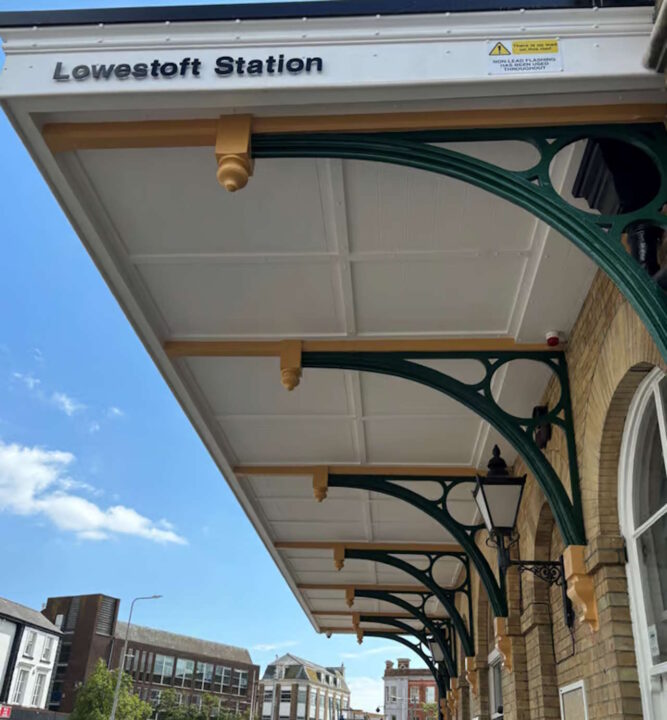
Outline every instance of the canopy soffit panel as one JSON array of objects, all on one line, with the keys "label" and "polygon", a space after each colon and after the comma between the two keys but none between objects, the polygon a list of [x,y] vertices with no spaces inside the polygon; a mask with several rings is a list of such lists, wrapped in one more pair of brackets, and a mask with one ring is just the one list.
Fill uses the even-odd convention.
[{"label": "canopy soffit panel", "polygon": [[[170,337],[198,340],[506,337],[542,343],[546,329],[570,330],[594,273],[594,265],[553,230],[525,212],[475,188],[415,170],[349,160],[282,159],[257,161],[251,183],[239,195],[227,195],[217,186],[210,147],[83,149],[53,155],[40,134],[45,123],[216,117],[228,105],[262,114],[294,115],[296,109],[316,114],[322,103],[338,96],[340,113],[368,112],[354,83],[312,88],[309,107],[293,86],[261,93],[232,85],[227,93],[206,87],[195,94],[188,88],[139,94],[130,87],[122,95],[79,86],[57,96],[51,86],[38,98],[12,84],[12,77],[25,77],[31,40],[29,30],[10,32],[4,105],[94,259],[200,434],[316,628],[347,627],[345,593],[325,586],[420,586],[402,572],[381,564],[351,559],[337,572],[326,549],[277,548],[276,544],[306,542],[453,543],[438,523],[393,498],[366,491],[330,488],[326,504],[314,503],[311,477],[252,473],[240,482],[233,465],[334,465],[481,468],[497,441],[510,462],[514,451],[480,419],[454,401],[403,380],[344,370],[305,370],[299,392],[286,393],[277,382],[274,358],[168,358],[161,344]],[[414,109],[415,95],[425,112],[511,104],[514,92],[543,105],[546,81],[518,83],[499,101],[485,79],[476,98],[455,97],[451,82],[410,90],[368,90],[379,112],[402,95],[405,109]],[[508,411],[530,415],[550,377],[542,366],[512,362],[494,378],[494,396]],[[596,67],[598,100],[607,102],[624,85],[630,99],[652,102],[662,97],[657,80],[637,69]],[[52,30],[41,34],[37,68],[45,69],[68,43],[73,54],[91,51],[90,29]],[[97,30],[112,52],[127,52],[129,47],[165,51],[164,29]],[[511,167],[529,166],[533,149],[522,143],[486,142],[473,149],[480,158]],[[633,43],[648,33],[648,10],[618,10],[601,35],[616,33],[625,22]],[[393,39],[423,41],[425,32],[438,33],[425,17],[385,24]],[[559,156],[553,168],[554,184],[567,186],[576,171],[579,157],[575,147]],[[351,23],[322,21],[311,30],[313,47],[337,34],[351,38]],[[474,378],[479,369],[475,360],[433,361],[462,379]],[[209,27],[169,30],[181,44],[204,47]],[[451,500],[462,522],[474,523],[473,501],[464,489]],[[266,41],[267,27],[249,25],[242,43],[246,54]],[[569,102],[591,83],[577,76],[558,80]],[[382,600],[358,598],[366,612],[397,612]],[[376,21],[363,20],[354,42],[371,42]],[[535,25],[555,27],[557,15],[534,15]],[[462,38],[471,29],[457,19],[449,29]],[[296,27],[285,25],[281,37],[295,43]],[[589,17],[573,15],[579,34]],[[449,569],[449,585],[456,585],[456,564]]]}]

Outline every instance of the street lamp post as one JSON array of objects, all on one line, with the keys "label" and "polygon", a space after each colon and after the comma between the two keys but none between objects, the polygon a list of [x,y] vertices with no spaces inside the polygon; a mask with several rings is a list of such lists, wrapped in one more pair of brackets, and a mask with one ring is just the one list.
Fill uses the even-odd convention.
[{"label": "street lamp post", "polygon": [[158,599],[162,597],[161,595],[154,595],[150,596],[143,596],[132,599],[125,635],[123,648],[121,653],[116,684],[114,694],[111,712],[109,720],[115,720],[119,698],[122,676],[124,669],[126,655],[129,636],[129,631],[135,602],[142,600],[147,600]]}]

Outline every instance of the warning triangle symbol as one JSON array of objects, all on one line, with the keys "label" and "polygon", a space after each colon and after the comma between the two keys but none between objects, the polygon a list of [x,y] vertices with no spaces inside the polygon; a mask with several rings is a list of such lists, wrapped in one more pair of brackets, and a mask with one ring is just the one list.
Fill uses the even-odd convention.
[{"label": "warning triangle symbol", "polygon": [[489,54],[491,56],[499,56],[510,55],[511,53],[505,46],[502,42],[497,42],[492,49]]}]

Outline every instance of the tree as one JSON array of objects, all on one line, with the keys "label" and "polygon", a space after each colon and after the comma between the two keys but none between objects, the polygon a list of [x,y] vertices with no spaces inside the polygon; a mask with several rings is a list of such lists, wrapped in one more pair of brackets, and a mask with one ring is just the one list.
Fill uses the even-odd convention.
[{"label": "tree", "polygon": [[422,705],[425,720],[437,720],[438,716],[438,707],[437,703],[428,703],[424,702]]},{"label": "tree", "polygon": [[[111,710],[118,671],[110,671],[106,666],[104,661],[100,659],[97,664],[94,671],[77,692],[73,711],[69,720],[108,720]],[[118,706],[116,714],[117,720],[148,720],[153,710],[151,705],[141,700],[132,691],[133,684],[130,676],[123,672],[122,677]]]}]

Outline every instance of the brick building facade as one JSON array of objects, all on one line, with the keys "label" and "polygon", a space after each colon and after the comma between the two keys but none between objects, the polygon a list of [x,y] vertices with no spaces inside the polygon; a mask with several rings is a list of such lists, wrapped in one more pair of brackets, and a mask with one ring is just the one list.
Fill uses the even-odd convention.
[{"label": "brick building facade", "polygon": [[437,698],[436,684],[433,677],[426,668],[411,668],[409,658],[398,658],[395,668],[392,661],[386,661],[383,678],[384,682],[384,720],[425,720],[433,716],[423,706],[435,703]]},{"label": "brick building facade", "polygon": [[[594,631],[589,624],[576,621],[571,632],[563,619],[561,588],[548,586],[528,573],[520,575],[512,568],[508,575],[508,634],[511,640],[511,672],[495,649],[495,633],[489,603],[476,575],[473,579],[473,620],[476,631],[475,673],[471,679],[460,659],[456,709],[448,714],[457,719],[554,720],[565,717],[563,705],[571,692],[573,707],[583,695],[588,720],[633,720],[645,717],[638,670],[637,643],[644,609],[638,602],[633,609],[627,583],[631,569],[626,554],[631,538],[623,536],[619,514],[619,472],[624,431],[627,439],[629,409],[641,385],[654,377],[659,381],[666,365],[640,320],[607,277],[598,272],[569,339],[567,351],[587,541],[585,568],[592,575],[600,627]],[[557,560],[563,551],[563,542],[547,502],[534,479],[529,473],[517,521],[520,557]],[[556,432],[545,452],[564,479],[569,477],[563,437]],[[544,403],[555,403],[555,387],[550,386],[545,393]],[[492,564],[496,562],[493,551],[484,546],[483,538],[479,543]],[[519,460],[514,474],[527,472]],[[665,502],[664,469],[661,501]],[[649,696],[644,702],[662,701]]]},{"label": "brick building facade", "polygon": [[[210,694],[217,698],[219,707],[237,714],[246,714],[252,717],[260,668],[253,663],[246,649],[135,625],[130,625],[124,669],[133,679],[135,692],[144,700],[157,705],[164,690],[173,688],[181,705],[201,705],[204,694]],[[44,612],[63,632],[49,708],[69,713],[73,709],[77,688],[89,677],[100,658],[111,668],[118,668],[128,624],[117,621],[120,600],[108,596],[98,595],[49,598]]]}]

